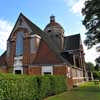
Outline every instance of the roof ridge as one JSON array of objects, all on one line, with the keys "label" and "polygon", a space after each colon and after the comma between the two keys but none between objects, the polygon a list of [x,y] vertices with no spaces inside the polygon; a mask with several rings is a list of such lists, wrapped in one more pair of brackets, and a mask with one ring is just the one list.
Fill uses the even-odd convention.
[{"label": "roof ridge", "polygon": [[77,36],[81,34],[79,33],[80,34],[75,34],[67,36],[64,37],[64,38],[73,36]]}]

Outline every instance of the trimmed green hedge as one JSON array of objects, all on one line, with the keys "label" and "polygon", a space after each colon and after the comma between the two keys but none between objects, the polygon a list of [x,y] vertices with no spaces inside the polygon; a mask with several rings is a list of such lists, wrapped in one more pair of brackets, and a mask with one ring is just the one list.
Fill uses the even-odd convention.
[{"label": "trimmed green hedge", "polygon": [[52,95],[53,95],[66,91],[67,87],[66,86],[66,78],[63,76],[29,76],[21,75],[5,74],[0,74],[0,100],[41,100],[46,97]]}]

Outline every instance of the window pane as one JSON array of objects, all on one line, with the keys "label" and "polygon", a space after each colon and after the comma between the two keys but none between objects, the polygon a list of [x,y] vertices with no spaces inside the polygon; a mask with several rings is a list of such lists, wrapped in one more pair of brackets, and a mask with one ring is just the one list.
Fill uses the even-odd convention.
[{"label": "window pane", "polygon": [[30,47],[31,53],[35,53],[37,49],[36,47],[36,43],[35,38],[31,38],[30,43]]},{"label": "window pane", "polygon": [[23,53],[23,34],[24,36],[23,32],[19,32],[17,35],[16,44],[16,56],[22,55]]},{"label": "window pane", "polygon": [[44,75],[51,75],[51,72],[44,72]]}]

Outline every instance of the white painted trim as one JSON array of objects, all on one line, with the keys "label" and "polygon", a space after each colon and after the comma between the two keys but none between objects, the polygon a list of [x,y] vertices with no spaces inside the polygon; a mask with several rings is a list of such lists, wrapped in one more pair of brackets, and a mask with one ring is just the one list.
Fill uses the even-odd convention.
[{"label": "white painted trim", "polygon": [[42,66],[42,69],[41,74],[44,75],[44,72],[51,72],[51,75],[53,75],[53,66]]},{"label": "white painted trim", "polygon": [[58,67],[65,66],[66,67],[68,65],[64,64],[58,64],[60,65],[58,65],[56,64],[52,66]]},{"label": "white painted trim", "polygon": [[22,75],[23,73],[23,67],[17,67],[19,66],[15,67],[14,67],[13,71],[14,75],[16,70],[20,70]]},{"label": "white painted trim", "polygon": [[14,72],[14,75],[16,70],[20,70],[22,75],[23,73],[23,67],[21,66],[23,66],[22,62],[23,56],[17,56],[19,57],[14,57],[14,65],[13,74]]},{"label": "white painted trim", "polygon": [[22,58],[24,57],[20,56],[15,58],[14,59],[14,67],[20,67],[24,64],[22,64]]},{"label": "white painted trim", "polygon": [[30,36],[33,38],[34,37],[40,38],[41,40],[41,37],[39,35],[35,34]]},{"label": "white painted trim", "polygon": [[14,57],[14,60],[19,60],[23,59],[23,56],[17,56],[19,57]]},{"label": "white painted trim", "polygon": [[71,79],[84,79],[84,77],[74,77]]}]

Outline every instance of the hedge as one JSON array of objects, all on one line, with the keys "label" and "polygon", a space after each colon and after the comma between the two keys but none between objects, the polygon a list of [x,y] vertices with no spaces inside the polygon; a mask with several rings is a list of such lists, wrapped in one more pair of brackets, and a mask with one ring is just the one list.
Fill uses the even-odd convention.
[{"label": "hedge", "polygon": [[46,97],[52,95],[53,95],[66,91],[67,87],[66,86],[66,78],[63,76],[29,76],[21,75],[5,74],[0,74],[0,100],[42,100]]}]

